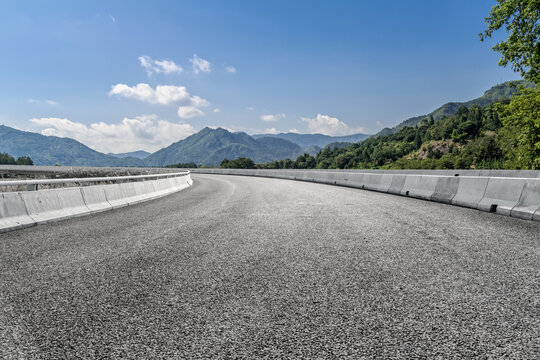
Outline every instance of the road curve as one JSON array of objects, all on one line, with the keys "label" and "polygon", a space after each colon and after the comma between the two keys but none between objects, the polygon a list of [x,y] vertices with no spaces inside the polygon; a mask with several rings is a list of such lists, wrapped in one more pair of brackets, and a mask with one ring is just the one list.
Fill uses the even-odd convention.
[{"label": "road curve", "polygon": [[158,200],[92,216],[0,234],[0,358],[183,358],[343,358],[484,357],[536,358],[540,357],[540,224],[447,205],[355,189],[277,179],[193,174],[194,187]]}]

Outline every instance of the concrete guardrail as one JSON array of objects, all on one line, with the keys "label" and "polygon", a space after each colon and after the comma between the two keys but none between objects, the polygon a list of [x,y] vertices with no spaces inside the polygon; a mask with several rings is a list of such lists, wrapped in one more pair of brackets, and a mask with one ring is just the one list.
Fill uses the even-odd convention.
[{"label": "concrete guardrail", "polygon": [[[184,189],[192,185],[190,171],[173,173],[129,176],[84,178],[50,179],[30,180],[0,181],[0,186],[26,185],[31,191],[7,192],[0,193],[0,232],[3,232],[36,225],[99,212],[130,205],[164,196]],[[52,184],[78,184],[78,186],[51,189],[37,190],[38,186]],[[89,184],[105,182],[108,184],[94,185]]]},{"label": "concrete guardrail", "polygon": [[190,170],[195,173],[254,176],[287,179],[313,182],[351,187],[411,197],[476,209],[529,220],[540,221],[540,171],[467,170],[421,171],[366,171],[358,170],[354,171],[340,170],[262,170],[197,168]]}]

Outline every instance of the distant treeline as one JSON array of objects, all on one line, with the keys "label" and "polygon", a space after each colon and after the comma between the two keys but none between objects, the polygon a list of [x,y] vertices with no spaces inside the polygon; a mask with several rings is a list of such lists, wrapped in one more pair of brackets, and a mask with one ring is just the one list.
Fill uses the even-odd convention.
[{"label": "distant treeline", "polygon": [[7,153],[0,153],[0,164],[3,165],[33,165],[33,162],[31,158],[27,156],[23,156],[19,157],[16,159],[12,156]]},{"label": "distant treeline", "polygon": [[344,148],[336,147],[326,147],[315,156],[305,154],[300,156],[295,160],[287,159],[258,164],[247,158],[240,158],[236,160],[224,160],[221,164],[222,168],[296,169],[472,169],[540,169],[540,86],[532,89],[523,89],[511,99],[503,100],[485,107],[474,105],[468,108],[464,106],[458,109],[456,115],[445,116],[436,122],[431,116],[424,119],[414,127],[404,127],[396,133],[386,136],[372,137]]},{"label": "distant treeline", "polygon": [[180,163],[163,166],[166,168],[195,168],[199,167],[193,162],[189,162],[191,163]]}]

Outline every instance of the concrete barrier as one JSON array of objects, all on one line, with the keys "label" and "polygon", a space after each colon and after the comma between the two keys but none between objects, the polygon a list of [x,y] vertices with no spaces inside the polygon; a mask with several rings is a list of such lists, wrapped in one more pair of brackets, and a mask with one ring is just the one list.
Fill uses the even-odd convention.
[{"label": "concrete barrier", "polygon": [[400,195],[404,185],[407,176],[405,175],[396,174],[392,176],[392,181],[390,186],[387,192],[393,194]]},{"label": "concrete barrier", "polygon": [[55,220],[60,220],[72,217],[81,216],[91,212],[84,202],[80,188],[74,187],[72,188],[65,188],[51,189],[39,191],[28,191],[19,193],[26,207],[28,215],[38,224],[46,223]]},{"label": "concrete barrier", "polygon": [[536,216],[535,220],[540,220],[540,179],[527,179],[526,181],[518,203],[515,205],[511,211],[510,216],[524,219],[528,220],[532,220]]},{"label": "concrete barrier", "polygon": [[433,201],[451,204],[453,199],[456,195],[459,187],[460,177],[447,177],[441,176],[437,178],[437,182],[434,193],[431,197],[432,202]]},{"label": "concrete barrier", "polygon": [[526,183],[526,179],[516,178],[518,179],[510,178],[490,178],[483,197],[478,204],[478,209],[485,211],[494,212],[505,215],[510,215],[512,210],[519,202]]},{"label": "concrete barrier", "polygon": [[36,225],[36,222],[28,215],[26,207],[19,193],[15,192],[8,193],[0,193],[0,232],[22,228]]},{"label": "concrete barrier", "polygon": [[0,232],[8,231],[40,224],[108,210],[133,204],[167,195],[189,187],[193,183],[189,174],[185,176],[178,176],[154,180],[130,182],[119,184],[97,185],[81,187],[73,187],[50,189],[35,191],[13,192],[0,193]]},{"label": "concrete barrier", "polygon": [[426,200],[430,200],[435,191],[438,179],[438,177],[429,176],[423,175],[407,175],[402,189],[400,194],[404,196],[408,196],[412,197]]},{"label": "concrete barrier", "polygon": [[[359,188],[407,196],[486,211],[490,211],[519,218],[536,220],[540,221],[540,171],[473,170],[438,170],[434,171],[422,170],[384,170],[380,171],[370,170],[341,171],[337,170],[266,170],[222,169],[194,169],[193,172],[220,174],[228,174],[257,176],[308,181]],[[517,178],[511,176],[524,176]]]},{"label": "concrete barrier", "polygon": [[112,209],[112,205],[108,202],[106,196],[103,186],[87,186],[80,188],[85,203],[91,212],[95,213]]},{"label": "concrete barrier", "polygon": [[459,182],[457,191],[456,195],[452,198],[451,204],[464,207],[474,208],[478,208],[478,203],[482,200],[490,178],[488,177],[478,177],[459,177]]},{"label": "concrete barrier", "polygon": [[390,174],[366,174],[364,178],[365,184],[365,188],[369,190],[383,192],[388,192],[389,188],[391,187],[394,175]]}]

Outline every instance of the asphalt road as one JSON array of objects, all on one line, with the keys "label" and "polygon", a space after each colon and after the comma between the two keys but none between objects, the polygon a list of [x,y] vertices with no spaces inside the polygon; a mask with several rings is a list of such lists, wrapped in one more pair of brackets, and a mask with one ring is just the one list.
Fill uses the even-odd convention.
[{"label": "asphalt road", "polygon": [[195,359],[200,358],[302,358],[311,359],[352,358],[539,358],[540,352],[540,223],[402,197],[335,186],[272,179],[195,174],[192,188],[168,197],[127,208],[0,235],[0,358],[130,358],[134,359],[153,358]]}]

